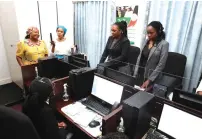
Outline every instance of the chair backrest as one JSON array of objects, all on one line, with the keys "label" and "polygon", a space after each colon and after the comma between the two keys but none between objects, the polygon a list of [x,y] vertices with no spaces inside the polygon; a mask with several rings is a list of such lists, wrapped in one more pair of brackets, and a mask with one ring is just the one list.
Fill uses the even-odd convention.
[{"label": "chair backrest", "polygon": [[168,52],[168,56],[166,64],[164,69],[163,72],[166,73],[177,76],[183,77],[185,69],[187,58],[186,56],[178,53],[172,52]]},{"label": "chair backrest", "polygon": [[140,48],[134,46],[130,46],[129,49],[128,53],[128,57],[127,62],[131,64],[136,65],[137,60],[140,53]]}]

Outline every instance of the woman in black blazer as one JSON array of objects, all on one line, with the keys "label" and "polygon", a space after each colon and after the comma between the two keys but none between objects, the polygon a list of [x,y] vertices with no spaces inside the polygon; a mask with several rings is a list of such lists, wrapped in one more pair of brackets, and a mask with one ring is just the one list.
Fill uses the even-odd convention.
[{"label": "woman in black blazer", "polygon": [[110,60],[118,61],[122,61],[122,62],[126,60],[127,59],[126,55],[127,57],[128,48],[130,47],[130,43],[127,37],[127,23],[124,21],[120,21],[122,22],[117,22],[113,24],[111,30],[112,34],[108,39],[106,46],[101,58],[100,63],[104,63],[106,61],[112,61]]}]

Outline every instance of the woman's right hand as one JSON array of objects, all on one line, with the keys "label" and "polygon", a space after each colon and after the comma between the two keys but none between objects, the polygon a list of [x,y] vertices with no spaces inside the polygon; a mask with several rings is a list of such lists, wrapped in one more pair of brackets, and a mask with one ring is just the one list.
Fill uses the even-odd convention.
[{"label": "woman's right hand", "polygon": [[52,41],[50,42],[53,47],[55,47],[55,43],[56,42]]}]

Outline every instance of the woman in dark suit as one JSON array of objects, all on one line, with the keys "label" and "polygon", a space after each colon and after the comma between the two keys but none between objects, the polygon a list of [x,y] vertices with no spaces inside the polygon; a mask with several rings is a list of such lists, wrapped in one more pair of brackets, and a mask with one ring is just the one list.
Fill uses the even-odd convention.
[{"label": "woman in dark suit", "polygon": [[141,87],[142,88],[146,88],[152,83],[153,83],[162,71],[164,68],[167,60],[168,54],[169,43],[166,41],[165,40],[165,32],[163,31],[164,29],[162,25],[159,21],[152,21],[147,27],[147,32],[148,40],[147,40],[141,53],[138,62],[139,60],[139,65],[140,67],[144,67],[144,69],[140,68],[139,69],[139,73],[136,69],[134,74],[137,75],[137,73],[143,76],[144,81]]},{"label": "woman in dark suit", "polygon": [[112,34],[108,39],[106,46],[101,58],[100,63],[104,63],[106,61],[112,61],[110,60],[119,61],[125,61],[127,59],[126,55],[127,57],[128,48],[130,47],[130,43],[127,37],[127,23],[124,21],[120,21],[122,22],[117,22],[113,24],[111,30]]}]

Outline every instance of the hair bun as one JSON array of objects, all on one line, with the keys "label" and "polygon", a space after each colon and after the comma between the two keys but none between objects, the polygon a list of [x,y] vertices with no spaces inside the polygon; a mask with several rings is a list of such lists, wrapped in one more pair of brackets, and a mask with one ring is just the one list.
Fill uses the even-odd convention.
[{"label": "hair bun", "polygon": [[125,26],[123,27],[127,27],[127,22],[125,21],[121,21],[121,23]]}]

